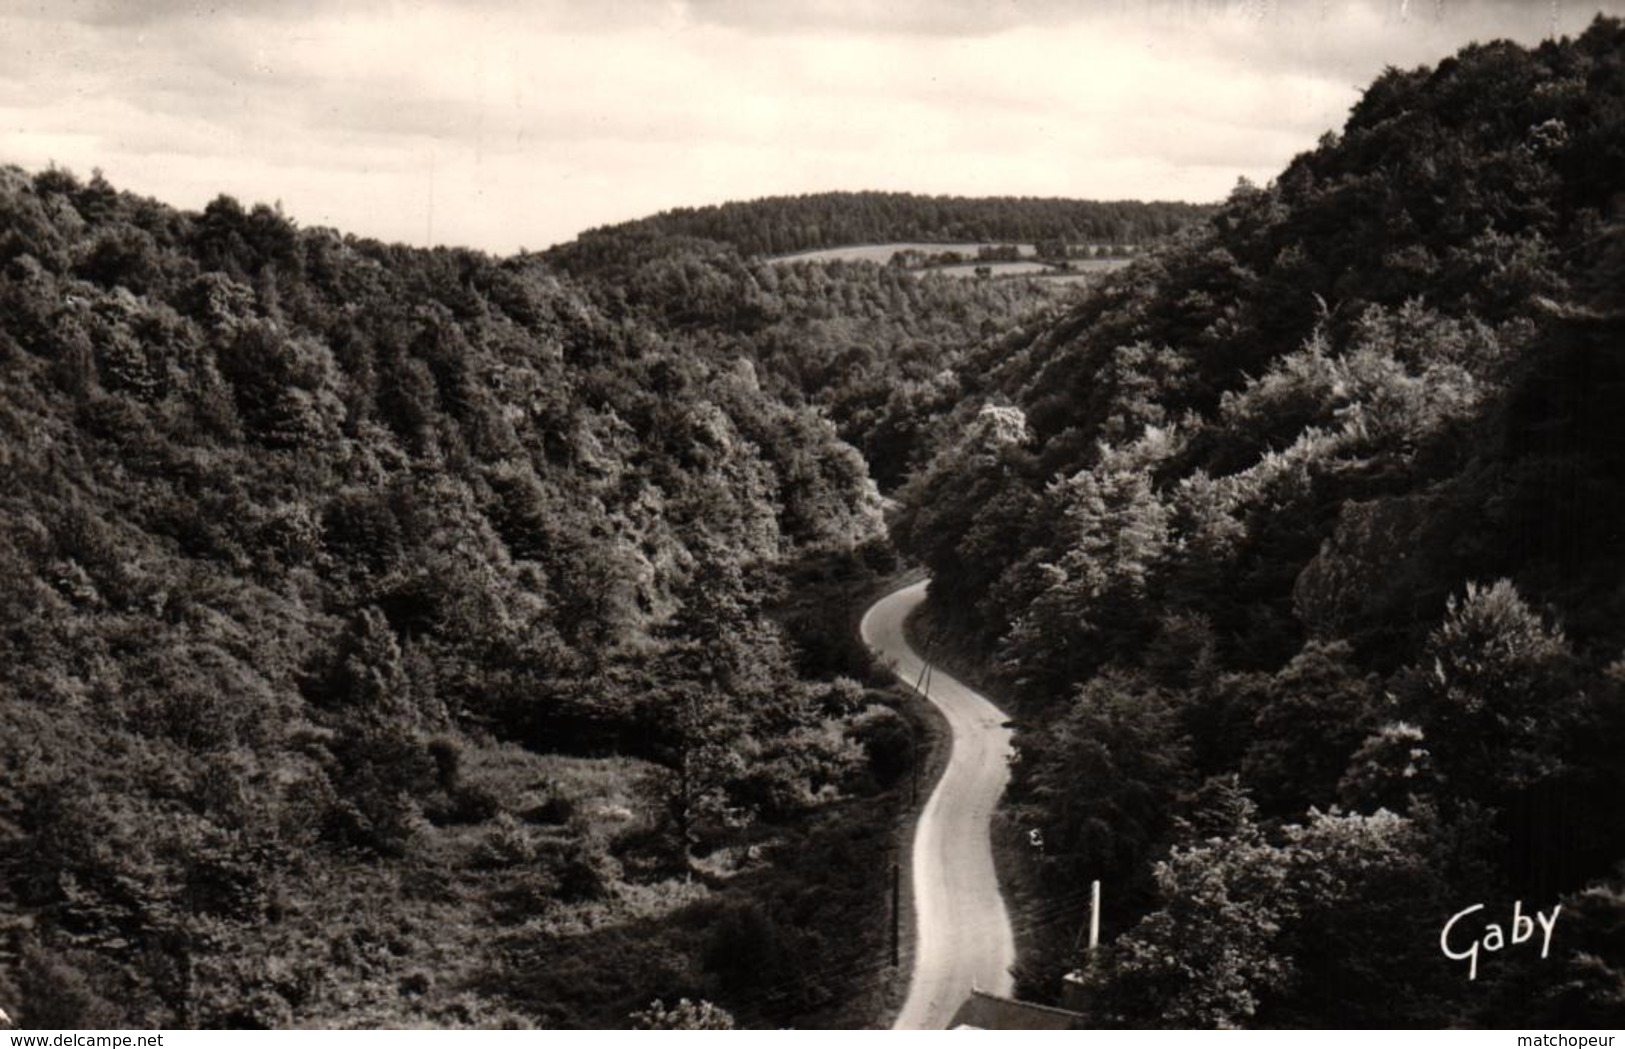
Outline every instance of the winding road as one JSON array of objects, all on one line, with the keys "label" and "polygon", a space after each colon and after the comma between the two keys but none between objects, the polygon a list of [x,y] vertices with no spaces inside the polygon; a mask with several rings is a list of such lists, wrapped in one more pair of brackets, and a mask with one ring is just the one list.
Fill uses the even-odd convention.
[{"label": "winding road", "polygon": [[[912,877],[916,922],[915,962],[908,995],[893,1029],[944,1029],[974,987],[1007,996],[1013,987],[1009,970],[1015,959],[1013,935],[994,870],[989,821],[1009,778],[1010,730],[1004,727],[1006,715],[981,695],[933,667],[926,696],[944,714],[953,733],[950,760],[922,812],[914,834]],[[926,663],[907,643],[903,629],[906,616],[925,600],[927,581],[889,593],[866,611],[860,626],[861,638],[911,686],[919,679]]]}]

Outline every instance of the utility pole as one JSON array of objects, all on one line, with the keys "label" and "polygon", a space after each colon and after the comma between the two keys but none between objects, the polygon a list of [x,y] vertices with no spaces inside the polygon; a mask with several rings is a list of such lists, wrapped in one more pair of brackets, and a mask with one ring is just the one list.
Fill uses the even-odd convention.
[{"label": "utility pole", "polygon": [[[911,759],[911,807],[917,808],[919,804],[919,792],[920,770],[918,738],[918,731],[916,726],[911,720],[910,725]],[[932,667],[928,646],[927,653],[914,687],[915,691],[923,698],[928,700]]]},{"label": "utility pole", "polygon": [[[1099,944],[1099,929],[1101,906],[1101,888],[1099,879],[1091,881],[1091,901],[1089,921],[1087,927],[1088,933],[1087,958],[1092,957]],[[1077,951],[1084,934],[1084,929],[1080,928],[1077,936],[1074,941],[1073,952]]]},{"label": "utility pole", "polygon": [[[911,762],[912,776],[912,786],[911,790],[913,807],[917,808],[920,801],[920,768],[918,738],[917,732],[911,732],[911,740],[914,752]],[[931,663],[927,663],[925,669],[922,697],[929,702],[929,690],[931,685],[932,669]]]},{"label": "utility pole", "polygon": [[[1096,965],[1096,954],[1099,944],[1099,927],[1101,908],[1101,887],[1099,879],[1091,881],[1091,904],[1088,926],[1088,949],[1078,960],[1076,968],[1063,976],[1060,1004],[1065,1008],[1085,1012],[1089,1010],[1090,993],[1086,973]],[[1076,959],[1084,934],[1084,927],[1080,927],[1073,945],[1073,955]]]},{"label": "utility pole", "polygon": [[1088,951],[1092,954],[1099,947],[1099,931],[1101,900],[1101,887],[1099,879],[1092,880],[1091,901],[1091,908]]}]

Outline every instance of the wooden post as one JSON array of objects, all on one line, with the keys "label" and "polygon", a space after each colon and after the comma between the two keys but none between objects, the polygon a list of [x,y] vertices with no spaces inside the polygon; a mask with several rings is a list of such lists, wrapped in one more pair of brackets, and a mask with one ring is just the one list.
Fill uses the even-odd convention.
[{"label": "wooden post", "polygon": [[900,965],[900,865],[893,861],[891,872],[892,877],[891,892],[892,916],[891,945],[891,967],[895,968]]},{"label": "wooden post", "polygon": [[920,777],[919,764],[918,729],[914,723],[910,721],[911,751],[911,808],[917,808],[919,804],[919,783]]}]

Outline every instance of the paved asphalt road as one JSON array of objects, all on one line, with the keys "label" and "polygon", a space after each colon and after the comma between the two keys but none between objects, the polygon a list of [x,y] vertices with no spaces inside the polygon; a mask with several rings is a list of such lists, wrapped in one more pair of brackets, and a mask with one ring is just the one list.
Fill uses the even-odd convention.
[{"label": "paved asphalt road", "polygon": [[[992,812],[1009,779],[1010,730],[1002,727],[1007,717],[987,699],[934,667],[929,680],[928,699],[943,712],[953,732],[950,761],[920,816],[913,841],[912,874],[917,930],[915,962],[909,993],[893,1029],[944,1029],[973,987],[1007,996],[1013,987],[1009,970],[1015,959],[1012,931],[995,875],[989,832]],[[925,599],[926,581],[887,594],[866,612],[860,628],[864,641],[912,687],[919,678],[925,662],[904,640],[903,625],[906,616]]]}]

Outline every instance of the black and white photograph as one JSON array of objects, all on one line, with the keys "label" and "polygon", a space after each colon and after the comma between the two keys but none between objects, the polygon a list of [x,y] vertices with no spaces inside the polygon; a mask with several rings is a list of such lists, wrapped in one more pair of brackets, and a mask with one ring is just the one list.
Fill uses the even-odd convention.
[{"label": "black and white photograph", "polygon": [[578,1030],[1494,1030],[1501,1044],[1606,1046],[1625,1023],[1625,0],[0,0],[0,1032],[19,1048],[70,1032]]}]

